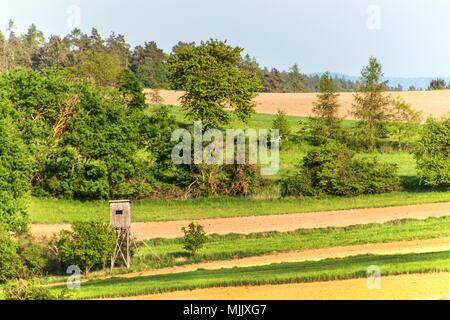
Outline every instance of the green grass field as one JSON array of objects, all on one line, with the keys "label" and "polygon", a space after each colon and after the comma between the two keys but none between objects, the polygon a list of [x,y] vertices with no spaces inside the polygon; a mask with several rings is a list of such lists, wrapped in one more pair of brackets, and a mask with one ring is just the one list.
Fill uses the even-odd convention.
[{"label": "green grass field", "polygon": [[[192,220],[210,218],[221,218],[247,216],[314,212],[351,209],[396,206],[429,203],[450,202],[450,191],[437,192],[406,192],[377,195],[366,195],[355,197],[318,197],[266,199],[235,197],[227,197],[181,200],[142,200],[133,202],[133,222],[184,220]],[[107,201],[100,201],[84,202],[72,200],[68,200],[37,198],[31,198],[29,208],[30,219],[31,223],[46,223],[50,224],[67,223],[78,221],[109,221],[109,205]]]},{"label": "green grass field", "polygon": [[[450,271],[450,252],[440,252],[436,253],[374,256],[365,255],[339,259],[328,259],[324,261],[275,264],[266,266],[213,270],[200,270],[192,272],[164,275],[147,276],[131,278],[115,278],[104,280],[97,280],[82,284],[81,290],[73,292],[72,298],[79,299],[134,296],[155,293],[202,288],[229,286],[275,284],[323,281],[366,277],[367,267],[373,265],[381,266],[382,276],[416,273],[437,272],[445,272]],[[64,287],[58,286],[53,289],[60,291]]]}]

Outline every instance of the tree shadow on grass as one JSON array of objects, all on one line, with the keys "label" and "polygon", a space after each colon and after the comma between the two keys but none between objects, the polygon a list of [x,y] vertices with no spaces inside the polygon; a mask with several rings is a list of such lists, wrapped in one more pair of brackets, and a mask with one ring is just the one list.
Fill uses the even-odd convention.
[{"label": "tree shadow on grass", "polygon": [[400,177],[401,181],[401,184],[405,192],[417,193],[436,192],[446,192],[450,190],[447,188],[434,188],[427,186],[423,185],[420,180],[417,176],[402,176]]}]

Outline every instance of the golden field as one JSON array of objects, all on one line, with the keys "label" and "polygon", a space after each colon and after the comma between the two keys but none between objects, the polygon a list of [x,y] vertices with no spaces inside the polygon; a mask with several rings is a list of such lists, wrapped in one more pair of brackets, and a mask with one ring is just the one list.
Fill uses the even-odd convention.
[{"label": "golden field", "polygon": [[[316,99],[316,93],[261,93],[255,98],[256,106],[256,112],[260,113],[273,114],[280,110],[285,111],[287,115],[298,116],[308,116],[312,115],[313,104]],[[438,91],[425,91],[391,92],[387,93],[393,98],[398,97],[402,98],[410,104],[416,110],[422,112],[423,120],[430,116],[439,117],[450,114],[450,90],[440,90]],[[340,111],[340,116],[344,118],[351,119],[349,112],[351,110],[353,101],[353,92],[340,93],[339,101],[341,106]],[[179,99],[183,93],[179,91],[161,90],[160,95],[166,105],[180,105]]]}]

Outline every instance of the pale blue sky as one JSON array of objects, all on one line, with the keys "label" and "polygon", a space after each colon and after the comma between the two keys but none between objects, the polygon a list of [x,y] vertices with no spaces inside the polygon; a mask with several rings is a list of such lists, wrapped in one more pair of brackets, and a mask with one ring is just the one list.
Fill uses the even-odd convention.
[{"label": "pale blue sky", "polygon": [[[220,0],[5,0],[0,0],[0,26],[3,31],[10,17],[15,21],[19,32],[23,32],[33,22],[47,34],[67,34],[68,6],[77,4],[81,10],[81,28],[87,32],[95,25],[104,36],[111,31],[124,34],[133,45],[152,40],[168,52],[178,41],[197,41],[212,38],[227,39],[231,44],[243,47],[263,65],[286,69],[297,61],[304,73],[328,71],[357,75],[371,54],[377,56],[381,61],[387,76],[450,76],[450,1],[445,0]],[[375,6],[375,11],[368,10],[369,6]],[[381,28],[368,28],[368,19],[370,25]],[[377,20],[377,7],[381,16]]]}]

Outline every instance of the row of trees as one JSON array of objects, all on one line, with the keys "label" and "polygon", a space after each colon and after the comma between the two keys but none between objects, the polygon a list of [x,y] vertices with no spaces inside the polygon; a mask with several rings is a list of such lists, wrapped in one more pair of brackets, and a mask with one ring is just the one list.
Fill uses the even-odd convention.
[{"label": "row of trees", "polygon": [[[55,35],[46,40],[43,33],[37,29],[36,25],[31,25],[26,33],[21,35],[16,35],[14,23],[10,21],[6,36],[0,32],[0,73],[16,66],[38,69],[53,67],[73,68],[74,72],[93,78],[102,85],[114,85],[118,74],[124,68],[132,71],[145,87],[152,88],[164,89],[169,87],[169,72],[168,61],[169,55],[159,48],[155,42],[148,42],[133,49],[126,41],[124,36],[113,33],[106,39],[102,38],[97,29],[92,29],[91,34],[87,35],[77,29],[63,37]],[[308,76],[301,73],[298,65],[292,66],[288,72],[275,69],[261,68],[254,58],[246,55],[240,63],[239,68],[252,73],[258,77],[262,84],[261,90],[268,92],[314,92],[318,91],[320,76]],[[352,91],[355,85],[352,81],[336,78],[338,90],[343,91]],[[178,47],[193,44],[180,42],[174,49]]]},{"label": "row of trees", "polygon": [[444,79],[437,78],[439,79],[433,79],[430,83],[428,90],[439,90],[450,89],[450,83],[449,81],[448,85]]},{"label": "row of trees", "polygon": [[166,61],[168,56],[153,42],[146,43],[142,46],[137,46],[132,50],[130,45],[126,41],[124,36],[113,33],[106,39],[102,38],[97,29],[93,28],[90,36],[76,29],[64,37],[54,35],[46,40],[43,33],[34,25],[30,26],[27,32],[21,35],[16,35],[14,23],[10,21],[8,29],[8,38],[0,32],[0,73],[18,66],[40,70],[53,67],[71,68],[78,75],[83,75],[94,79],[101,85],[115,85],[120,70],[127,69],[133,72],[143,85],[152,88],[167,88],[167,74]]}]

